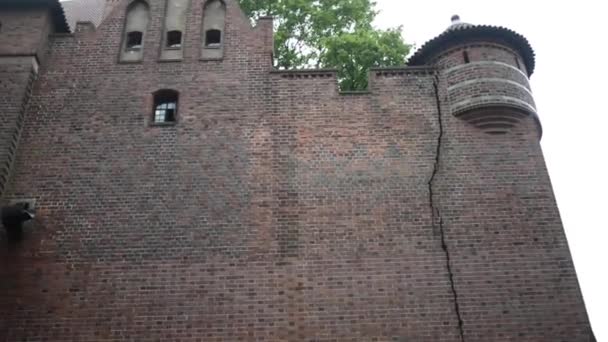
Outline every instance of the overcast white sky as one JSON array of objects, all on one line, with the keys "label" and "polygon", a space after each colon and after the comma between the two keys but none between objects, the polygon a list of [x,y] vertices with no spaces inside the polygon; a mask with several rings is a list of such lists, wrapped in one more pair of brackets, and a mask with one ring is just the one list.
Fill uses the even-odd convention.
[{"label": "overcast white sky", "polygon": [[476,0],[429,0],[415,1],[393,0],[376,0],[380,14],[376,24],[381,27],[403,25],[404,38],[419,47],[448,27],[452,14],[459,14],[462,20],[474,24],[487,24],[508,27],[527,37],[537,55],[536,72],[530,77],[544,132],[542,145],[589,315],[598,342],[608,342],[608,248],[605,244],[608,237],[608,224],[602,217],[606,209],[608,190],[608,102],[608,68],[608,33],[606,18],[608,14],[605,2],[596,0],[553,1],[512,0],[506,1]]}]

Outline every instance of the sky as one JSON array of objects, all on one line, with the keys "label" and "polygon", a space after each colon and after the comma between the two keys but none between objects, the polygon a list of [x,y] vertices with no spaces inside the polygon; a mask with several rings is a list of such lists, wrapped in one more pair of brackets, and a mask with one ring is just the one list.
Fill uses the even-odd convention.
[{"label": "sky", "polygon": [[544,132],[541,143],[589,316],[598,342],[608,342],[608,249],[605,245],[608,238],[608,221],[603,220],[604,209],[608,213],[608,149],[608,107],[604,99],[608,99],[608,45],[605,3],[599,0],[553,1],[512,0],[506,1],[478,0],[426,0],[422,1],[376,0],[379,14],[375,25],[384,28],[402,25],[405,40],[419,47],[449,26],[451,15],[458,14],[464,22],[507,27],[525,36],[530,42],[536,53],[536,69],[530,80]]}]

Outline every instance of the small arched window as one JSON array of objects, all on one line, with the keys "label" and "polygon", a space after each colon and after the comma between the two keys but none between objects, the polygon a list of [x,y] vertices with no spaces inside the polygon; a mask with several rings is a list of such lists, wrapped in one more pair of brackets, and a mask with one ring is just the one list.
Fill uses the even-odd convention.
[{"label": "small arched window", "polygon": [[178,99],[179,95],[176,90],[160,90],[154,93],[154,104],[153,123],[155,124],[172,123],[176,122],[178,106]]},{"label": "small arched window", "polygon": [[182,32],[180,31],[175,30],[167,32],[167,37],[166,44],[168,48],[181,48],[182,42]]},{"label": "small arched window", "polygon": [[143,55],[144,40],[149,20],[149,8],[147,3],[142,0],[135,0],[128,6],[125,21],[123,44],[123,47],[121,53],[121,60],[126,61],[138,61],[142,59]]},{"label": "small arched window", "polygon": [[160,59],[177,61],[183,59],[183,49],[185,45],[185,35],[187,16],[190,0],[166,0],[163,37],[162,46],[160,53]]},{"label": "small arched window", "polygon": [[203,31],[202,58],[207,59],[218,59],[223,57],[223,53],[225,34],[226,6],[223,0],[209,0],[205,2],[203,9]]},{"label": "small arched window", "polygon": [[219,47],[221,44],[221,31],[216,29],[212,29],[207,31],[206,30],[205,39],[205,46],[208,47]]}]

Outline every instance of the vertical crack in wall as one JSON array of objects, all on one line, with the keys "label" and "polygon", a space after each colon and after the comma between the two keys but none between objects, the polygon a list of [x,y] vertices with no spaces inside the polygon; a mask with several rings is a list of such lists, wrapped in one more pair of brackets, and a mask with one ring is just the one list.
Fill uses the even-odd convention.
[{"label": "vertical crack in wall", "polygon": [[465,341],[464,335],[463,322],[460,311],[458,296],[455,285],[450,254],[449,251],[446,240],[442,217],[439,208],[435,207],[433,188],[433,184],[438,173],[441,154],[441,149],[444,131],[440,97],[439,92],[439,78],[437,74],[435,74],[434,84],[433,84],[435,93],[438,117],[439,134],[438,134],[436,147],[434,164],[432,174],[428,182],[430,206],[433,226],[438,228],[441,241],[441,245],[446,257],[446,263],[450,285],[454,300],[455,311],[457,316],[459,333],[461,342]]}]

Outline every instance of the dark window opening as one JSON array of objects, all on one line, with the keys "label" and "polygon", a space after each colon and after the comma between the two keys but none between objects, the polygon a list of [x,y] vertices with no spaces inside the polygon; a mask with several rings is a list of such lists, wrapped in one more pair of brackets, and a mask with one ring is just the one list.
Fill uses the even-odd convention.
[{"label": "dark window opening", "polygon": [[154,98],[154,123],[168,123],[176,121],[177,110],[178,100],[178,92],[170,90],[159,91],[160,92],[155,93]]},{"label": "dark window opening", "polygon": [[182,40],[182,32],[180,31],[170,31],[168,32],[167,33],[167,40],[166,44],[168,48],[181,48]]},{"label": "dark window opening", "polygon": [[520,59],[516,56],[514,56],[515,62],[518,69],[521,70],[521,66],[519,60]]},{"label": "dark window opening", "polygon": [[463,51],[463,54],[464,62],[468,64],[469,62],[470,64],[470,61],[469,56],[467,51]]},{"label": "dark window opening", "polygon": [[137,50],[141,49],[142,45],[143,37],[143,33],[138,31],[134,31],[127,33],[127,37],[126,48],[129,49],[133,50]]},{"label": "dark window opening", "polygon": [[221,44],[221,31],[219,30],[214,29],[206,31],[206,35],[205,46],[210,47],[219,47]]}]

